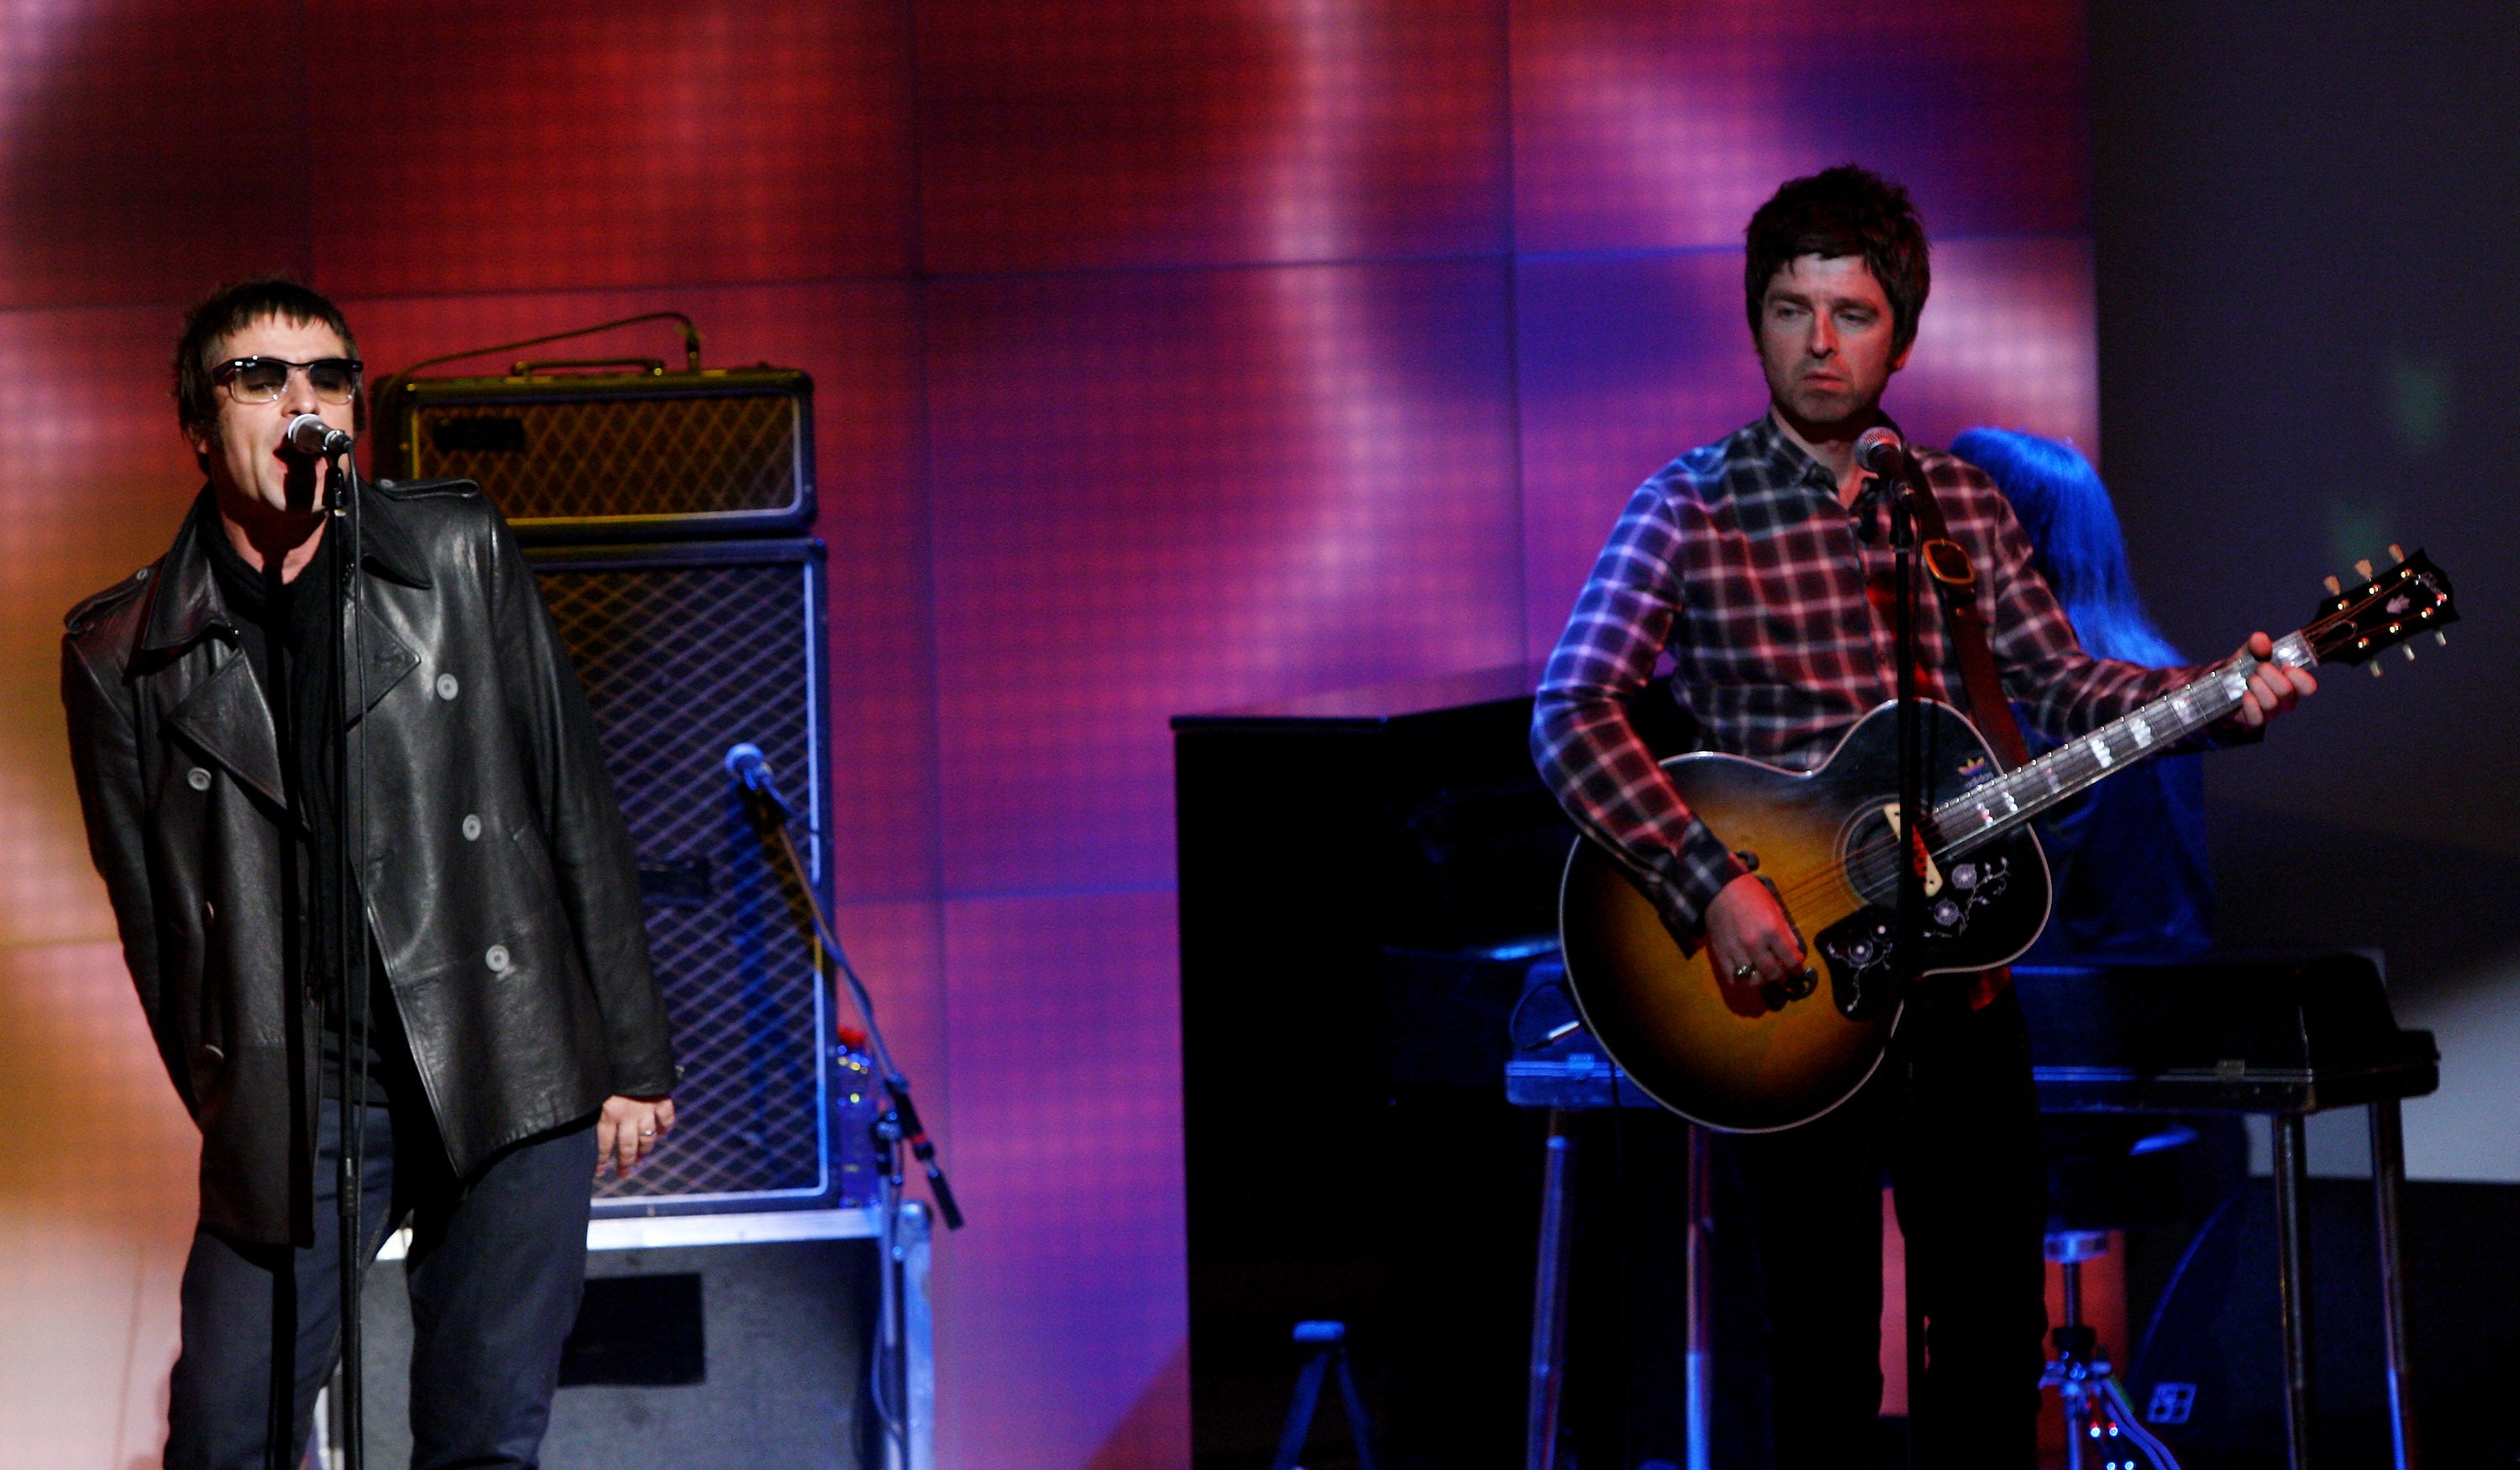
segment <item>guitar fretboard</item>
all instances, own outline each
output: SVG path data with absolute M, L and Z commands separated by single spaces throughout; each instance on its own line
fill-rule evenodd
M 1954 858 L 1995 839 L 2131 764 L 2163 750 L 2237 709 L 2246 695 L 2249 678 L 2261 661 L 2244 652 L 2186 685 L 2095 731 L 2072 740 L 2010 773 L 1976 787 L 1935 809 L 1928 840 L 1941 855 Z M 2275 642 L 2271 661 L 2300 669 L 2318 662 L 2307 639 L 2298 631 Z

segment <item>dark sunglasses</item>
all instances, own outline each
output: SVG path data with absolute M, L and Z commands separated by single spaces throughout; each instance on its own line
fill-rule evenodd
M 347 403 L 356 395 L 364 364 L 356 359 L 332 357 L 303 364 L 262 355 L 226 360 L 213 369 L 210 376 L 214 384 L 226 384 L 233 398 L 243 403 L 263 403 L 276 400 L 285 389 L 291 372 L 303 370 L 319 401 L 334 404 Z

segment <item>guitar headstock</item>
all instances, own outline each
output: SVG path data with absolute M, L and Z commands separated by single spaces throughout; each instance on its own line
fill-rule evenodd
M 2301 634 L 2320 661 L 2358 665 L 2427 631 L 2435 633 L 2458 618 L 2449 578 L 2419 550 L 2407 557 L 2392 546 L 2392 555 L 2401 557 L 2397 564 L 2375 574 L 2367 561 L 2357 564 L 2360 582 L 2348 584 L 2328 578 L 2329 596 Z

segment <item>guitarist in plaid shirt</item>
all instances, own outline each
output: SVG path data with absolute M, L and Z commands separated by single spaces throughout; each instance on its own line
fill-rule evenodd
M 1808 960 L 1778 901 L 1686 805 L 1639 737 L 1626 710 L 1666 651 L 1674 661 L 1672 688 L 1710 748 L 1804 771 L 1824 763 L 1849 726 L 1896 692 L 1891 548 L 1853 451 L 1912 346 L 1930 280 L 1926 237 L 1906 190 L 1869 172 L 1846 165 L 1783 185 L 1747 228 L 1744 304 L 1773 403 L 1762 419 L 1663 468 L 1636 493 L 1598 561 L 1539 688 L 1531 741 L 1540 771 L 1573 818 L 1620 862 L 1685 947 L 1707 946 L 1715 972 L 1753 988 L 1799 972 Z M 1916 1413 L 1932 1466 L 2032 1467 L 2045 1325 L 2041 1246 L 2045 1208 L 2030 1057 L 2017 999 L 1983 985 L 1972 992 L 1915 996 L 1896 1045 L 1915 1075 L 1906 1175 L 1894 1180 L 1930 1356 Z M 1898 1067 L 1885 1067 L 1848 1103 L 1794 1130 L 1731 1137 L 1729 1151 L 1751 1199 L 1769 1307 L 1774 1437 L 1779 1470 L 1868 1465 L 1878 1453 L 1881 1180 L 1901 1123 Z M 2035 730 L 2057 740 L 2097 728 L 2194 676 L 2090 657 L 2044 580 L 2012 512 L 1984 473 L 1947 453 L 1917 451 L 1953 538 L 1967 550 L 2004 690 Z M 1918 611 L 1920 695 L 1966 708 L 1946 619 L 1931 605 Z M 2308 672 L 2262 663 L 2236 722 L 2249 734 L 2316 689 Z M 2259 633 L 2244 646 L 2264 658 L 2272 645 Z

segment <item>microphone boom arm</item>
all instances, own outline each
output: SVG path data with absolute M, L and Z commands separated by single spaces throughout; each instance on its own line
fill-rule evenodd
M 871 994 L 847 958 L 832 926 L 787 828 L 797 817 L 777 792 L 768 765 L 757 747 L 747 742 L 730 748 L 725 767 L 742 792 L 762 841 L 781 855 L 798 886 L 818 946 L 844 986 L 867 1031 L 870 1051 L 890 1103 L 901 1142 L 907 1143 L 926 1180 L 940 1215 L 949 1229 L 961 1229 L 966 1222 L 938 1157 L 937 1145 L 927 1135 L 911 1095 L 909 1079 L 896 1066 L 878 1023 Z

